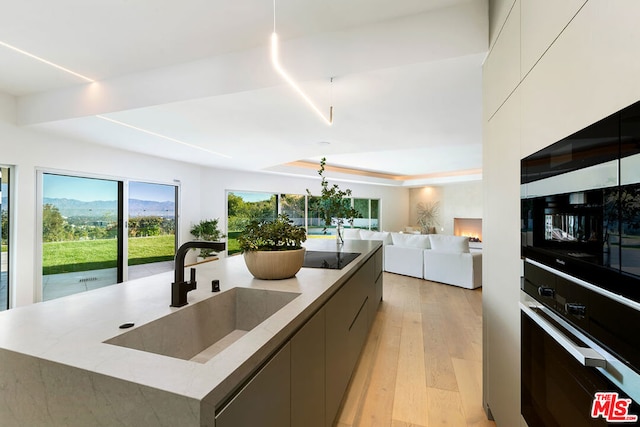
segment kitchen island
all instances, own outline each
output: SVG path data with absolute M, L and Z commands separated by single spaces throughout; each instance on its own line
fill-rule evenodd
M 188 293 L 189 305 L 179 308 L 169 307 L 173 273 L 165 273 L 0 313 L 0 418 L 3 426 L 92 426 L 119 425 L 142 426 L 234 426 L 261 420 L 259 425 L 331 425 L 382 296 L 382 264 L 381 241 L 346 241 L 340 251 L 361 253 L 356 259 L 341 269 L 302 268 L 294 278 L 275 281 L 256 280 L 250 275 L 241 256 L 227 258 L 197 266 L 197 289 Z M 213 345 L 183 354 L 182 350 L 205 339 L 218 326 L 212 313 L 236 307 L 241 299 L 249 308 L 242 317 L 258 317 L 251 325 L 239 328 Z M 306 248 L 321 251 L 336 251 L 336 241 L 319 239 L 306 242 Z M 221 293 L 212 293 L 212 279 L 220 280 Z M 232 301 L 201 310 L 217 298 Z M 131 328 L 119 329 L 129 323 L 135 324 Z

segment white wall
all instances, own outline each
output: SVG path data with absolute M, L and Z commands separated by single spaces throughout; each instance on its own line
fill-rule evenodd
M 426 205 L 438 204 L 438 214 L 436 218 L 437 222 L 436 228 L 438 233 L 443 233 L 445 232 L 440 230 L 444 221 L 443 220 L 444 192 L 444 188 L 441 186 L 427 186 L 419 188 L 414 188 L 410 189 L 409 204 L 409 221 L 406 225 L 415 227 L 419 227 L 418 220 L 417 207 L 419 203 Z
M 454 234 L 454 218 L 483 218 L 483 192 L 482 181 L 472 181 L 472 182 L 449 184 L 443 187 L 444 191 L 444 203 L 442 211 L 442 218 L 439 233 L 450 234 Z
M 636 22 L 640 12 L 640 2 L 633 0 L 600 0 L 555 2 L 550 0 L 495 0 L 491 5 L 500 9 L 491 12 L 491 18 L 505 21 L 490 23 L 495 41 L 484 65 L 483 88 L 484 117 L 483 134 L 484 237 L 483 274 L 484 371 L 484 403 L 489 407 L 499 427 L 517 426 L 520 422 L 519 329 L 519 312 L 518 307 L 520 272 L 519 245 L 519 167 L 520 159 L 640 99 L 640 57 L 636 54 L 640 42 L 640 28 Z
M 36 235 L 36 169 L 66 171 L 115 178 L 146 180 L 155 182 L 173 184 L 174 179 L 180 180 L 182 199 L 190 201 L 188 207 L 181 210 L 183 222 L 179 232 L 183 239 L 188 235 L 188 223 L 199 217 L 200 205 L 200 168 L 184 163 L 161 159 L 79 142 L 72 141 L 39 133 L 28 128 L 20 128 L 13 124 L 15 101 L 12 97 L 0 94 L 0 164 L 14 166 L 14 173 L 11 178 L 13 186 L 11 209 L 13 213 L 12 268 L 11 306 L 20 306 L 34 302 L 40 274 L 36 270 L 38 251 L 38 244 L 41 240 L 41 236 Z
M 453 183 L 439 186 L 431 186 L 411 189 L 409 205 L 410 213 L 410 223 L 406 225 L 417 226 L 417 204 L 438 202 L 439 210 L 438 219 L 439 223 L 436 228 L 437 233 L 452 235 L 454 231 L 453 218 L 483 218 L 483 188 L 482 181 L 470 181 L 468 182 Z
M 191 225 L 204 218 L 219 217 L 223 225 L 226 217 L 226 190 L 246 190 L 284 192 L 304 194 L 306 188 L 319 192 L 320 180 L 311 178 L 307 179 L 259 173 L 248 173 L 206 168 L 200 166 L 128 152 L 39 133 L 31 128 L 15 126 L 15 98 L 0 93 L 0 164 L 15 167 L 12 178 L 12 236 L 18 236 L 11 241 L 11 276 L 10 280 L 11 308 L 36 302 L 38 293 L 40 273 L 36 270 L 39 254 L 38 249 L 41 238 L 36 232 L 36 170 L 45 170 L 75 173 L 108 178 L 139 180 L 171 184 L 176 180 L 180 181 L 180 221 L 179 236 L 181 243 L 191 239 L 189 232 Z M 354 197 L 381 198 L 381 223 L 383 228 L 397 229 L 408 222 L 408 189 L 345 183 L 339 183 L 341 188 L 352 188 Z

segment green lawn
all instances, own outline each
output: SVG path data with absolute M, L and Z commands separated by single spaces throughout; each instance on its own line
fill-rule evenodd
M 175 250 L 175 237 L 172 235 L 162 235 L 164 236 L 147 237 L 129 238 L 129 265 L 136 265 L 170 260 L 174 260 Z
M 228 255 L 232 255 L 241 252 L 238 241 L 237 240 L 237 236 L 242 232 L 236 231 L 231 231 L 233 232 L 228 232 L 227 241 L 227 251 Z
M 52 274 L 74 272 L 116 267 L 116 256 L 117 252 L 116 239 L 102 239 L 96 240 L 56 242 L 43 243 L 43 275 Z M 170 260 L 174 259 L 174 236 L 170 235 L 164 236 L 129 238 L 129 265 L 135 265 Z

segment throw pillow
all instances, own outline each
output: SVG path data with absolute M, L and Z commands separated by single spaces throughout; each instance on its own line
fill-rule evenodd
M 427 249 L 431 248 L 429 238 L 427 235 L 420 235 L 397 233 L 391 233 L 393 245 L 405 247 L 414 247 L 423 249 Z
M 460 253 L 469 253 L 469 241 L 468 237 L 464 236 L 431 235 L 429 235 L 432 250 L 441 252 Z

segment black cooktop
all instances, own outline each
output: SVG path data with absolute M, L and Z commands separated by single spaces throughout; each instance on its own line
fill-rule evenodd
M 307 251 L 305 253 L 305 257 L 303 267 L 333 269 L 341 269 L 360 255 L 360 253 L 341 252 Z

